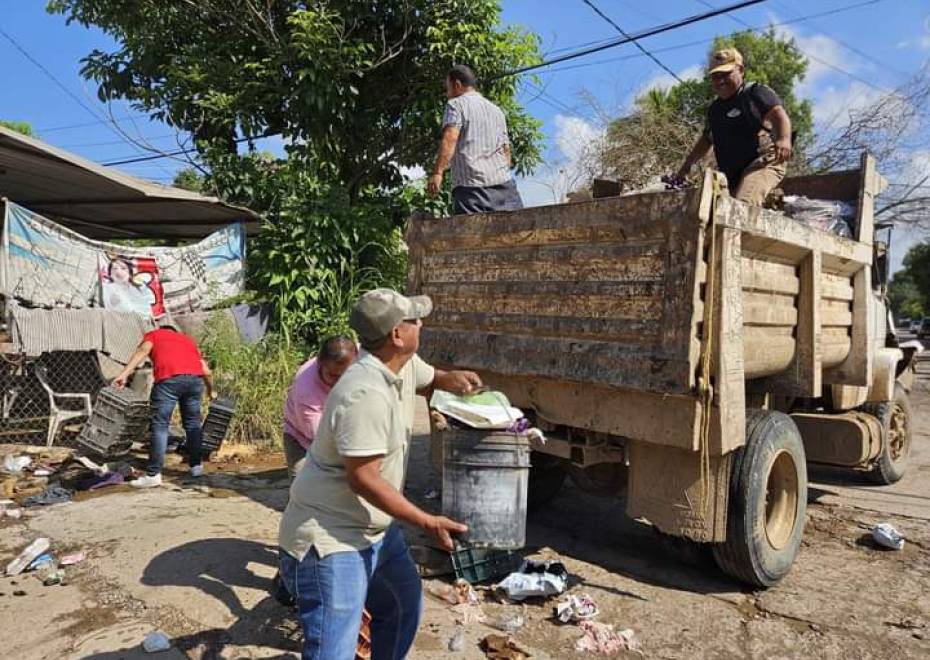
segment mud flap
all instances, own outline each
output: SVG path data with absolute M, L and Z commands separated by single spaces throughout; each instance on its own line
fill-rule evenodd
M 701 542 L 720 542 L 726 539 L 730 462 L 730 454 L 710 457 L 710 480 L 702 489 L 700 453 L 642 442 L 630 442 L 630 476 L 627 501 L 627 514 L 633 518 L 644 518 L 662 532 Z

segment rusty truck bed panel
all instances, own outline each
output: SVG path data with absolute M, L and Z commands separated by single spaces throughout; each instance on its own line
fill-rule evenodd
M 696 273 L 701 229 L 695 208 L 696 192 L 651 194 L 537 208 L 517 213 L 480 216 L 458 216 L 453 219 L 418 223 L 411 234 L 412 288 L 432 297 L 435 311 L 423 332 L 422 354 L 432 361 L 504 374 L 568 380 L 657 392 L 686 393 L 694 387 L 691 354 Z

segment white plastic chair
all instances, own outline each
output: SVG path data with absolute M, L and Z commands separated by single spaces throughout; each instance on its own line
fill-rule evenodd
M 51 447 L 62 423 L 68 420 L 80 417 L 90 417 L 92 410 L 91 396 L 87 393 L 58 393 L 54 392 L 48 382 L 47 370 L 45 366 L 36 365 L 33 370 L 40 384 L 47 393 L 49 398 L 49 427 L 47 441 L 47 446 Z M 82 410 L 77 410 L 60 407 L 59 402 L 66 400 L 80 400 L 84 405 Z

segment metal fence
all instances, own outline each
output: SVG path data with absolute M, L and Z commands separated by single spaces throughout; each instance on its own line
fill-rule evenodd
M 76 438 L 87 419 L 88 405 L 92 406 L 98 392 L 106 383 L 95 352 L 54 351 L 35 357 L 28 357 L 20 354 L 0 353 L 0 428 L 0 443 L 47 444 L 51 432 L 54 445 L 74 446 Z

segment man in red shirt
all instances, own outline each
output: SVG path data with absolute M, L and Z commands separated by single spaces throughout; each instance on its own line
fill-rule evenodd
M 151 393 L 152 429 L 149 464 L 145 476 L 132 481 L 130 485 L 139 488 L 160 486 L 162 482 L 161 472 L 164 464 L 168 438 L 169 423 L 175 407 L 179 405 L 187 442 L 191 476 L 198 477 L 203 474 L 201 459 L 202 434 L 201 425 L 201 401 L 205 387 L 211 399 L 215 397 L 211 371 L 192 338 L 180 332 L 169 316 L 158 321 L 158 329 L 147 333 L 124 369 L 112 383 L 117 387 L 123 387 L 134 370 L 147 358 L 151 359 L 154 370 L 154 386 Z

